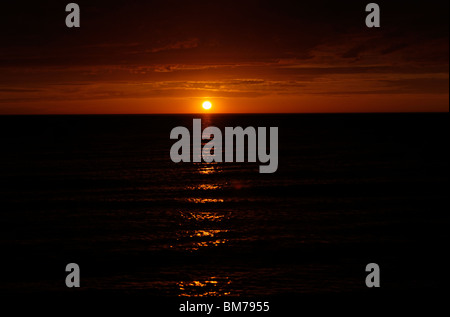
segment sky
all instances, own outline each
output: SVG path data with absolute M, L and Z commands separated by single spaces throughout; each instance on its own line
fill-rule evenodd
M 449 1 L 375 1 L 381 6 L 381 28 L 367 28 L 365 7 L 370 1 L 301 1 L 229 0 L 99 1 L 93 0 L 75 1 L 81 8 L 81 28 L 67 28 L 65 8 L 69 1 L 34 1 L 30 4 L 10 1 L 1 5 L 0 22 L 0 114 L 121 114 L 194 113 L 202 111 L 201 104 L 206 100 L 212 101 L 214 113 L 292 113 L 393 112 L 449 112 Z

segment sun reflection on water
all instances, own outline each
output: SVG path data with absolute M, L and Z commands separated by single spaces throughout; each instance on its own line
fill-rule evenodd
M 210 178 L 215 174 L 223 173 L 222 167 L 216 163 L 204 163 L 196 165 L 198 174 L 206 180 L 201 184 L 194 184 L 186 187 L 187 190 L 192 191 L 199 197 L 191 197 L 185 198 L 186 202 L 197 205 L 196 210 L 187 210 L 179 211 L 179 229 L 177 232 L 177 245 L 176 247 L 186 252 L 195 253 L 219 247 L 225 247 L 230 241 L 230 235 L 231 231 L 227 222 L 231 217 L 231 212 L 223 210 L 225 200 L 217 197 L 220 191 L 226 186 L 226 182 L 211 182 Z M 211 297 L 230 296 L 229 286 L 231 283 L 230 277 L 210 277 L 204 276 L 206 279 L 190 280 L 186 280 L 177 282 L 180 297 Z M 202 197 L 198 194 L 204 192 L 208 197 Z M 207 208 L 211 210 L 203 210 Z
M 205 163 L 203 164 L 199 164 L 198 167 L 198 173 L 202 175 L 209 175 L 214 174 L 223 173 L 223 170 L 221 166 L 215 163 Z
M 187 198 L 186 201 L 190 203 L 199 204 L 216 203 L 224 203 L 224 200 L 222 199 L 203 198 L 202 198 Z
M 202 221 L 219 222 L 225 219 L 230 217 L 230 213 L 222 213 L 206 211 L 200 211 L 196 212 L 180 212 L 181 217 L 186 220 L 191 221 Z
M 194 232 L 195 233 L 190 236 L 192 237 L 213 237 L 218 234 L 224 232 L 228 232 L 228 230 L 198 230 Z
M 228 277 L 223 278 L 211 277 L 210 279 L 202 281 L 182 281 L 178 282 L 178 287 L 180 291 L 179 297 L 214 297 L 229 296 L 232 294 L 227 289 L 231 282 Z
M 194 231 L 188 231 L 183 234 L 184 237 L 189 237 L 191 240 L 191 242 L 187 249 L 190 251 L 197 251 L 203 248 L 212 247 L 216 247 L 221 245 L 225 245 L 228 241 L 227 239 L 222 237 L 230 231 L 226 230 L 196 230 Z
M 200 211 L 198 212 L 180 212 L 181 219 L 180 226 L 183 228 L 177 232 L 178 247 L 184 249 L 185 251 L 192 252 L 198 251 L 201 249 L 222 246 L 226 245 L 229 241 L 228 237 L 230 230 L 226 228 L 223 222 L 229 218 L 231 214 L 227 213 L 204 212 Z
M 209 191 L 221 189 L 225 186 L 221 184 L 202 184 L 200 185 L 192 186 L 188 186 L 187 189 L 190 190 L 196 190 Z

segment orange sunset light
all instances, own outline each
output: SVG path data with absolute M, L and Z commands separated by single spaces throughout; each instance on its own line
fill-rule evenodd
M 449 98 L 449 78 L 448 1 L 434 1 L 432 5 L 408 4 L 407 9 L 401 2 L 387 1 L 381 6 L 383 25 L 379 28 L 367 28 L 365 3 L 329 1 L 325 10 L 321 1 L 176 1 L 176 5 L 163 1 L 137 1 L 131 6 L 122 1 L 106 10 L 99 4 L 80 5 L 84 17 L 80 28 L 69 28 L 64 25 L 65 14 L 53 3 L 24 8 L 16 1 L 5 2 L 2 10 L 12 14 L 0 20 L 1 40 L 0 47 L 0 114 L 96 114 L 261 113 L 323 113 L 448 112 Z

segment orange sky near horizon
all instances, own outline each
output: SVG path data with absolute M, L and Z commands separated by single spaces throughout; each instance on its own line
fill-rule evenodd
M 172 0 L 161 3 L 134 1 L 78 1 L 82 12 L 81 29 L 67 29 L 64 24 L 66 12 L 56 0 L 24 7 L 13 3 L 5 4 L 6 17 L 0 21 L 2 40 L 0 52 L 0 114 L 117 114 L 202 113 L 202 102 L 209 100 L 213 103 L 212 113 L 304 113 L 449 112 L 449 69 L 448 2 L 420 1 L 406 5 L 379 0 L 383 15 L 381 29 L 368 29 L 365 23 L 367 1 L 349 1 L 344 4 L 328 1 L 265 1 L 247 0 L 222 3 L 200 0 L 193 3 Z
M 59 115 L 82 114 L 92 115 L 103 114 L 165 114 L 216 113 L 399 113 L 422 112 L 448 112 L 449 96 L 412 95 L 407 97 L 400 95 L 387 96 L 383 95 L 369 95 L 364 98 L 351 96 L 325 97 L 318 96 L 290 97 L 266 97 L 249 99 L 237 98 L 224 99 L 206 98 L 194 98 L 190 99 L 178 98 L 153 98 L 149 99 L 141 98 L 116 99 L 72 101 L 59 102 L 51 101 L 27 103 L 17 103 L 11 108 L 4 107 L 1 114 L 14 115 L 28 115 L 32 114 L 43 115 Z M 212 102 L 213 108 L 207 111 L 202 108 L 202 103 L 207 100 Z

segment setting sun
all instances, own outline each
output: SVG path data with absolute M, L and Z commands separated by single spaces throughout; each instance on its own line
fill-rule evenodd
M 205 101 L 202 106 L 204 106 L 202 107 L 206 110 L 210 110 L 212 107 L 212 103 L 208 101 Z

